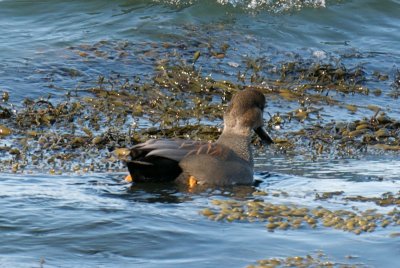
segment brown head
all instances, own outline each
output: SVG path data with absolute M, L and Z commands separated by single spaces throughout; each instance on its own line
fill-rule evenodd
M 224 120 L 225 128 L 227 131 L 241 135 L 249 135 L 253 129 L 259 135 L 262 140 L 268 143 L 272 143 L 272 139 L 270 138 L 268 134 L 263 127 L 263 114 L 266 101 L 265 97 L 262 92 L 255 89 L 246 89 L 236 94 L 232 99 L 224 116 Z

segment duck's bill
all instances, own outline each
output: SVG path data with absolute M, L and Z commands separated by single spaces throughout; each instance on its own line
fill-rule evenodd
M 257 134 L 261 139 L 261 140 L 267 144 L 272 144 L 274 143 L 272 139 L 268 133 L 263 127 L 258 127 L 260 128 L 255 129 L 255 131 Z

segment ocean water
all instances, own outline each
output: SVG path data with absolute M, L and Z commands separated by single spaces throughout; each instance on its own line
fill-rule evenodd
M 85 90 L 95 85 L 99 76 L 113 76 L 151 78 L 156 64 L 167 53 L 164 43 L 175 44 L 178 53 L 191 57 L 196 50 L 209 44 L 230 46 L 227 57 L 218 61 L 200 57 L 197 63 L 215 79 L 235 80 L 238 70 L 245 69 L 246 59 L 261 58 L 272 65 L 291 60 L 344 64 L 350 68 L 362 66 L 369 78 L 376 72 L 388 75 L 387 81 L 369 80 L 365 82 L 371 88 L 378 87 L 384 93 L 378 98 L 356 95 L 345 96 L 347 101 L 363 106 L 371 104 L 383 107 L 388 115 L 400 119 L 399 99 L 386 94 L 396 89 L 396 79 L 400 65 L 400 0 L 344 0 L 340 1 L 308 0 L 275 0 L 121 1 L 75 1 L 45 0 L 41 1 L 3 0 L 0 4 L 0 92 L 9 91 L 11 100 L 17 108 L 26 97 L 37 98 L 51 96 L 56 101 L 62 99 L 69 90 Z M 324 227 L 269 232 L 262 223 L 212 221 L 199 214 L 200 209 L 211 206 L 212 199 L 243 198 L 238 189 L 227 195 L 223 190 L 201 193 L 188 193 L 172 186 L 159 189 L 133 188 L 122 182 L 125 173 L 106 172 L 81 175 L 72 173 L 56 176 L 35 174 L 0 173 L 0 267 L 246 267 L 260 259 L 307 255 L 321 250 L 335 262 L 362 265 L 366 267 L 398 267 L 400 252 L 400 239 L 390 235 L 400 232 L 398 224 L 360 235 Z M 256 176 L 263 181 L 258 189 L 268 191 L 283 191 L 288 193 L 288 198 L 271 197 L 275 203 L 291 203 L 311 208 L 321 205 L 334 209 L 376 209 L 383 214 L 389 210 L 368 202 L 345 201 L 339 198 L 325 201 L 315 200 L 315 192 L 344 191 L 346 196 L 379 196 L 387 192 L 400 192 L 400 156 L 396 153 L 350 159 L 324 160 L 306 162 L 281 155 L 272 155 L 267 152 L 256 157 Z M 372 116 L 375 112 L 361 109 L 353 114 L 338 112 L 328 105 L 323 112 L 326 117 L 346 121 L 363 115 Z M 83 58 L 75 52 L 95 46 L 106 53 L 99 56 Z M 287 111 L 295 107 L 270 100 L 268 112 Z M 130 55 L 121 58 L 118 53 L 118 47 L 128 48 Z

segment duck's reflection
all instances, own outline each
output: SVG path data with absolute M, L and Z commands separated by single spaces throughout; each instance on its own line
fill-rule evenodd
M 224 186 L 197 185 L 194 187 L 189 186 L 191 185 L 180 184 L 172 182 L 164 183 L 132 183 L 129 187 L 127 191 L 129 198 L 136 201 L 154 203 L 154 202 L 165 203 L 179 203 L 191 201 L 197 197 L 227 197 L 239 200 L 245 200 L 254 198 L 253 193 L 258 190 L 258 187 L 262 180 L 256 180 L 253 186 L 246 185 Z

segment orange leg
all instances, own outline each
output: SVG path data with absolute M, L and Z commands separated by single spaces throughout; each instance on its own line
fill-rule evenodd
M 133 179 L 131 175 L 130 174 L 126 176 L 124 180 L 126 181 L 124 182 L 130 183 L 134 180 Z
M 190 189 L 193 188 L 197 185 L 198 181 L 197 180 L 194 176 L 190 176 L 188 180 L 188 184 Z

